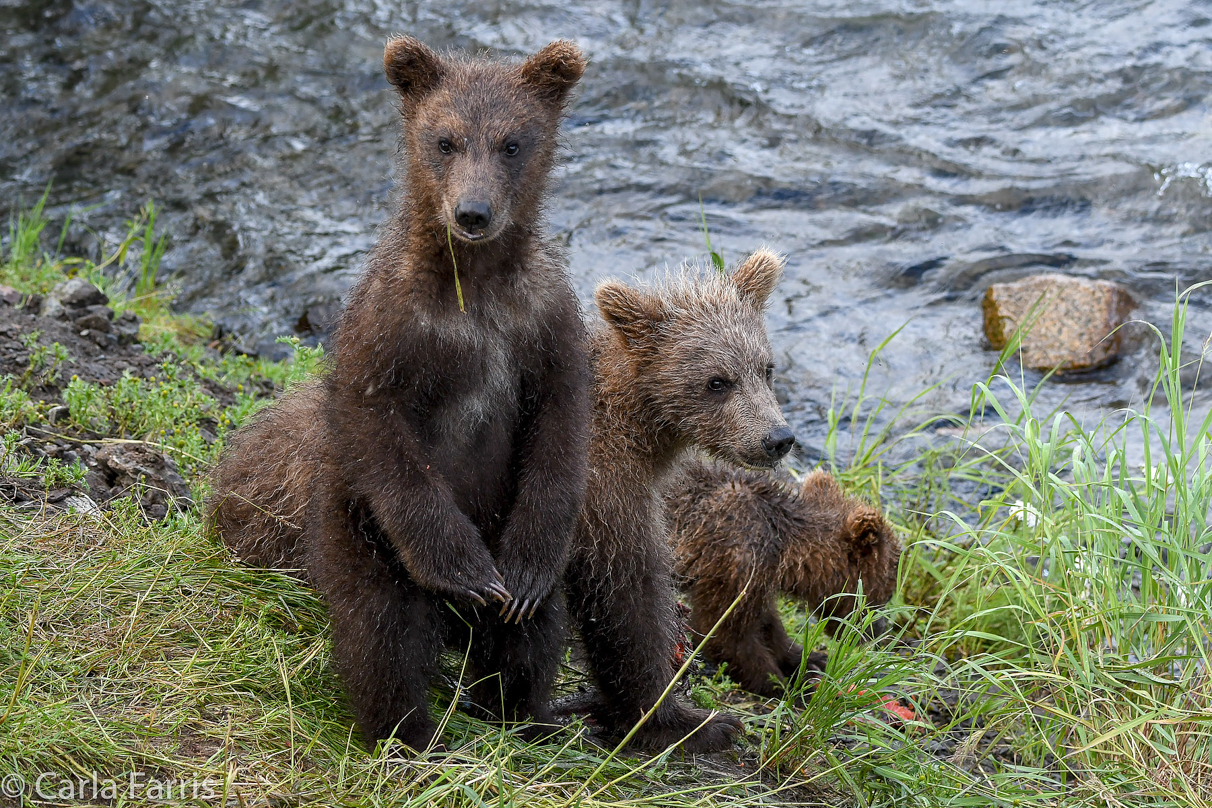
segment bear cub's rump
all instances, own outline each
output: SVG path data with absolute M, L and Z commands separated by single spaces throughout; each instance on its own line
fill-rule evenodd
M 305 579 L 301 544 L 312 482 L 325 437 L 320 408 L 324 392 L 322 383 L 314 380 L 288 394 L 254 416 L 251 421 L 229 436 L 223 455 L 210 477 L 214 494 L 207 505 L 211 526 L 233 552 L 249 565 L 290 571 L 297 577 Z

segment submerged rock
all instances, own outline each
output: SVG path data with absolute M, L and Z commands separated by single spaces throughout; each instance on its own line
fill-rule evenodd
M 993 284 L 985 293 L 983 304 L 985 334 L 994 350 L 1002 350 L 1019 327 L 1031 319 L 1030 329 L 1021 342 L 1021 360 L 1024 366 L 1040 371 L 1078 372 L 1093 369 L 1109 363 L 1118 357 L 1124 343 L 1122 330 L 1115 330 L 1126 322 L 1135 303 L 1127 291 L 1114 282 L 1081 278 L 1055 274 L 1041 274 L 1010 283 Z

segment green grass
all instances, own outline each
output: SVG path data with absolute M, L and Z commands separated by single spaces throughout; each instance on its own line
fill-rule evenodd
M 1000 734 L 1020 765 L 986 777 L 997 789 L 1036 782 L 1063 804 L 1206 805 L 1212 798 L 1212 682 L 1209 678 L 1210 619 L 1212 612 L 1212 534 L 1207 521 L 1212 496 L 1208 449 L 1212 416 L 1191 420 L 1194 394 L 1181 388 L 1179 351 L 1185 331 L 1187 302 L 1192 288 L 1178 298 L 1166 334 L 1154 327 L 1160 369 L 1141 410 L 1120 412 L 1087 430 L 1063 412 L 1040 413 L 1031 393 L 1003 375 L 995 395 L 993 380 L 974 385 L 972 413 L 991 411 L 996 417 L 964 419 L 958 426 L 989 438 L 962 449 L 927 450 L 900 466 L 883 462 L 896 442 L 914 439 L 923 429 L 878 432 L 856 404 L 850 421 L 857 465 L 838 470 L 855 487 L 880 491 L 905 504 L 919 526 L 902 565 L 902 624 L 907 635 L 921 641 L 916 656 L 945 663 L 946 676 L 917 667 L 898 687 L 918 690 L 918 701 L 930 701 L 943 687 L 973 699 L 962 718 L 982 717 L 982 725 Z M 975 504 L 951 498 L 951 484 L 961 480 L 988 493 Z M 1126 442 L 1130 435 L 1146 448 L 1140 468 L 1129 459 Z
M 732 755 L 694 762 L 673 753 L 644 758 L 596 746 L 578 722 L 546 744 L 525 744 L 507 729 L 479 722 L 456 710 L 461 664 L 452 654 L 436 691 L 448 751 L 410 761 L 391 748 L 371 755 L 358 744 L 334 674 L 325 611 L 312 592 L 281 574 L 236 566 L 191 510 L 149 527 L 130 503 L 93 518 L 79 514 L 47 518 L 0 507 L 0 774 L 122 777 L 135 770 L 162 781 L 204 783 L 216 793 L 196 804 L 542 806 L 786 805 L 939 806 L 949 805 L 1202 806 L 1212 801 L 1212 684 L 1209 667 L 1212 572 L 1207 519 L 1212 497 L 1208 420 L 1192 421 L 1192 392 L 1179 384 L 1186 297 L 1179 298 L 1171 322 L 1155 336 L 1160 370 L 1145 405 L 1084 430 L 1063 413 L 1042 412 L 1030 391 L 1004 374 L 973 385 L 972 417 L 938 419 L 909 405 L 896 412 L 864 389 L 832 403 L 828 445 L 833 469 L 851 491 L 885 502 L 906 543 L 892 643 L 861 643 L 861 624 L 828 640 L 795 604 L 782 604 L 791 631 L 831 652 L 826 678 L 814 691 L 798 685 L 785 701 L 762 702 L 735 689 L 724 671 L 684 682 L 696 703 L 733 710 L 744 718 L 747 740 Z M 194 475 L 214 460 L 226 429 L 248 416 L 263 400 L 240 388 L 232 405 L 220 406 L 199 380 L 252 389 L 263 378 L 285 387 L 315 369 L 318 354 L 301 350 L 288 364 L 208 357 L 164 307 L 146 337 L 175 358 L 154 381 L 124 379 L 109 388 L 68 382 L 72 426 L 163 445 Z M 4 281 L 33 292 L 75 270 L 111 271 L 41 252 L 38 208 L 16 222 L 5 254 Z M 10 378 L 0 381 L 0 425 L 10 434 L 46 415 Z M 897 729 L 877 719 L 884 694 L 906 696 L 922 721 Z M 1126 453 L 1129 435 L 1150 447 L 1142 469 Z M 942 442 L 932 435 L 943 425 L 981 439 Z M 203 425 L 217 429 L 214 444 L 202 439 Z M 565 685 L 584 678 L 566 665 Z M 146 791 L 126 805 L 155 803 Z
M 156 234 L 156 219 L 161 211 L 149 200 L 136 216 L 126 222 L 126 233 L 115 245 L 102 241 L 100 260 L 63 255 L 62 250 L 75 216 L 69 213 L 61 227 L 54 252 L 44 248 L 42 234 L 50 223 L 44 212 L 50 192 L 49 186 L 36 204 L 11 216 L 0 268 L 0 284 L 9 285 L 26 294 L 44 294 L 67 277 L 80 276 L 93 283 L 113 299 L 111 306 L 117 311 L 131 310 L 143 319 L 142 338 L 164 348 L 197 341 L 201 336 L 210 332 L 209 324 L 197 317 L 173 313 L 170 308 L 171 291 L 157 287 L 161 259 L 168 245 L 167 234 Z

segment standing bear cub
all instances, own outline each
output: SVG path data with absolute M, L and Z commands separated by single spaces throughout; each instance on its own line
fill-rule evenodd
M 807 475 L 797 489 L 783 483 L 770 474 L 699 461 L 689 465 L 667 490 L 676 573 L 691 602 L 691 631 L 700 638 L 706 635 L 736 601 L 736 606 L 705 644 L 704 653 L 711 661 L 728 663 L 727 674 L 748 691 L 773 698 L 800 668 L 804 649 L 789 638 L 778 613 L 776 598 L 780 592 L 800 599 L 825 618 L 841 618 L 853 613 L 859 602 L 856 595 L 860 581 L 867 607 L 883 606 L 894 595 L 901 549 L 893 529 L 879 510 L 842 492 L 835 479 L 820 469 Z M 809 670 L 824 670 L 824 654 L 812 653 L 806 661 Z
M 369 743 L 393 736 L 417 750 L 434 740 L 427 696 L 442 648 L 468 649 L 474 700 L 501 718 L 551 723 L 547 702 L 564 642 L 565 606 L 560 584 L 585 486 L 589 379 L 584 329 L 562 255 L 544 238 L 542 209 L 566 99 L 586 67 L 577 47 L 555 41 L 519 65 L 441 57 L 415 39 L 391 39 L 383 59 L 388 80 L 398 91 L 404 132 L 400 206 L 384 227 L 335 330 L 326 377 L 293 393 L 239 433 L 215 474 L 214 524 L 229 546 L 249 561 L 301 568 L 329 605 L 336 661 L 363 735 Z
M 601 692 L 596 716 L 611 729 L 623 734 L 655 706 L 675 674 L 671 661 L 679 633 L 671 557 L 660 485 L 698 448 L 723 459 L 752 466 L 773 467 L 795 443 L 771 388 L 773 359 L 764 321 L 765 305 L 782 272 L 782 258 L 760 249 L 729 274 L 690 272 L 652 288 L 634 288 L 610 280 L 597 287 L 595 298 L 605 323 L 590 340 L 594 377 L 589 480 L 567 575 L 569 601 Z M 640 747 L 659 750 L 677 742 L 687 751 L 714 751 L 728 746 L 741 724 L 732 716 L 710 714 L 668 697 L 633 738 Z

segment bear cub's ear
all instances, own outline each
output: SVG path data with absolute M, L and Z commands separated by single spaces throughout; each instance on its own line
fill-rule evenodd
M 574 43 L 564 40 L 558 40 L 549 44 L 526 60 L 519 68 L 522 80 L 544 98 L 556 104 L 562 105 L 571 89 L 575 86 L 582 76 L 586 66 L 586 61 L 581 51 Z
M 389 40 L 384 51 L 384 67 L 387 79 L 398 90 L 406 106 L 413 106 L 425 95 L 433 90 L 439 83 L 445 71 L 441 57 L 434 51 L 415 38 L 407 36 L 399 36 Z
M 604 320 L 619 333 L 629 345 L 644 341 L 652 336 L 667 316 L 664 307 L 659 299 L 614 280 L 606 280 L 595 289 L 595 300 Z
M 767 301 L 781 277 L 785 258 L 764 247 L 754 252 L 732 272 L 730 279 L 737 289 L 741 297 L 759 309 L 764 309 Z

